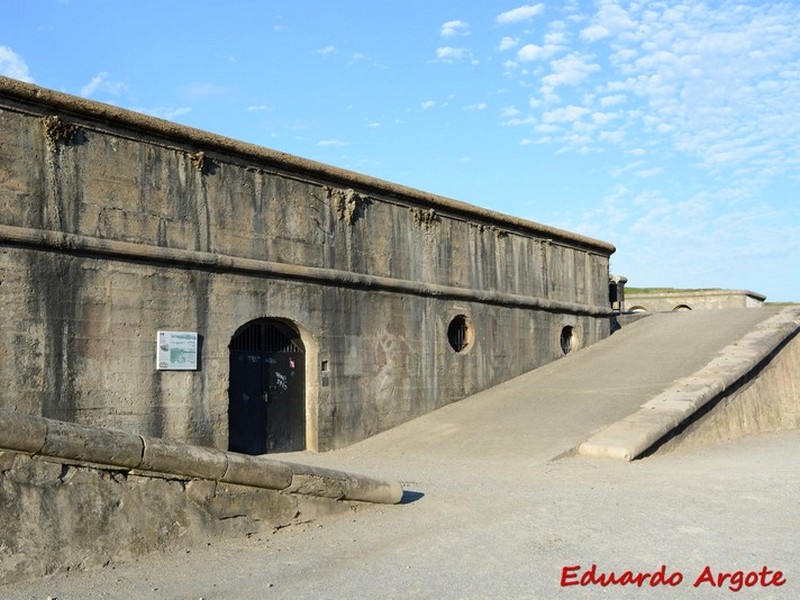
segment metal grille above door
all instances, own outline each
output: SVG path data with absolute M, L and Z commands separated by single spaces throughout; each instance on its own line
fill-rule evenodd
M 302 343 L 291 329 L 282 326 L 274 321 L 260 320 L 252 322 L 233 337 L 230 344 L 230 350 L 244 352 L 277 352 L 286 353 L 303 352 Z

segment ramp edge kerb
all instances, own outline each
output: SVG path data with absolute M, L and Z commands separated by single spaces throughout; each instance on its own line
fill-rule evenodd
M 67 460 L 88 466 L 121 470 L 144 476 L 173 476 L 235 484 L 295 494 L 300 494 L 340 500 L 387 504 L 397 504 L 402 500 L 403 490 L 399 482 L 382 480 L 341 471 L 285 462 L 153 438 L 148 438 L 126 432 L 71 423 L 12 411 L 0 410 L 0 449 L 36 456 Z M 313 479 L 314 485 L 306 484 Z
M 707 365 L 687 377 L 678 380 L 663 392 L 646 402 L 634 413 L 606 427 L 579 445 L 576 452 L 583 456 L 632 461 L 646 452 L 671 431 L 682 424 L 700 409 L 757 369 L 761 368 L 778 347 L 800 330 L 800 306 L 790 306 L 762 322 L 752 331 L 721 350 Z

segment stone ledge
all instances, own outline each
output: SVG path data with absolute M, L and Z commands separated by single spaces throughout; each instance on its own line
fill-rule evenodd
M 610 307 L 555 300 L 547 298 L 481 289 L 466 288 L 379 276 L 327 268 L 298 265 L 191 250 L 177 249 L 42 229 L 36 229 L 0 224 L 0 243 L 61 253 L 74 253 L 104 258 L 144 260 L 173 268 L 184 268 L 268 276 L 289 280 L 307 281 L 320 284 L 369 291 L 381 291 L 425 297 L 457 299 L 493 305 L 609 318 L 612 314 Z
M 403 494 L 402 486 L 397 482 L 390 482 L 339 471 L 277 461 L 258 456 L 251 456 L 140 436 L 120 431 L 92 427 L 8 411 L 0 411 L 0 448 L 38 456 L 46 456 L 89 465 L 102 465 L 135 472 L 140 476 L 165 475 L 188 479 L 205 479 L 218 482 L 320 497 L 388 504 L 398 504 Z
M 678 380 L 669 388 L 641 406 L 638 411 L 598 432 L 578 447 L 578 453 L 585 456 L 611 458 L 630 461 L 640 456 L 676 428 L 683 424 L 705 405 L 719 397 L 726 391 L 762 368 L 778 348 L 800 329 L 800 307 L 792 306 L 785 309 L 762 323 L 754 330 L 738 341 L 727 346 L 703 368 L 688 377 Z

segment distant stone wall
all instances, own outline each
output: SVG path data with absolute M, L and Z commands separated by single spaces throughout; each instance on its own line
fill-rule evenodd
M 732 290 L 711 289 L 707 290 L 678 290 L 666 292 L 638 293 L 625 290 L 625 305 L 627 310 L 641 312 L 665 312 L 683 310 L 711 310 L 725 308 L 755 308 L 763 306 L 766 296 L 747 290 Z
M 305 447 L 321 451 L 352 443 L 561 357 L 567 330 L 572 349 L 609 335 L 608 280 L 609 244 L 294 157 L 0 77 L 0 383 L 5 393 L 0 408 L 222 448 L 229 446 L 230 340 L 244 325 L 268 316 L 295 332 L 305 353 L 304 382 Z M 198 369 L 189 371 L 156 370 L 156 331 L 196 331 L 200 341 Z M 456 351 L 452 344 L 454 335 L 464 343 Z

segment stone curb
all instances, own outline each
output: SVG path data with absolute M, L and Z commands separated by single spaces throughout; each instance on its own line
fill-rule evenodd
M 403 495 L 402 486 L 396 482 L 389 482 L 344 472 L 271 460 L 263 457 L 246 455 L 141 436 L 120 431 L 87 426 L 9 411 L 0 411 L 0 448 L 24 453 L 133 470 L 144 476 L 162 474 L 201 479 L 335 499 L 391 504 L 399 503 Z
M 291 485 L 287 491 L 344 500 L 360 501 L 374 503 L 393 504 L 398 503 L 404 494 L 401 485 L 396 482 L 388 482 L 350 474 L 334 470 L 304 465 L 290 464 L 293 475 Z
M 786 307 L 785 309 L 761 323 L 757 328 L 739 340 L 727 346 L 703 368 L 689 376 L 678 380 L 670 387 L 641 406 L 638 411 L 610 425 L 578 446 L 578 453 L 585 456 L 613 458 L 630 461 L 640 456 L 666 435 L 682 424 L 705 405 L 761 367 L 780 345 L 800 329 L 800 307 Z

